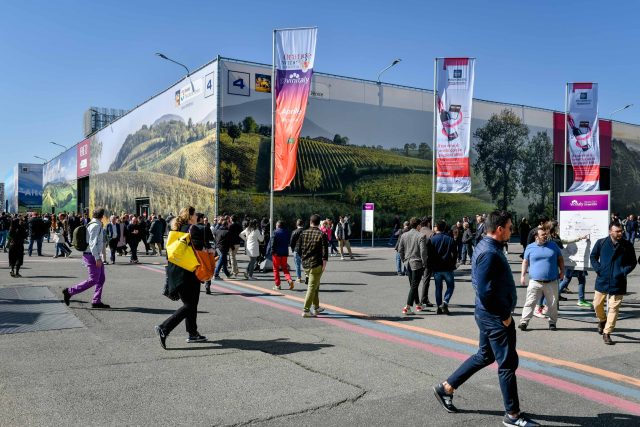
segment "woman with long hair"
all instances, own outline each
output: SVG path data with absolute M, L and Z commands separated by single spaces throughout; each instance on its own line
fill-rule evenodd
M 11 223 L 8 235 L 9 243 L 9 251 L 8 256 L 11 269 L 10 276 L 18 278 L 22 277 L 19 272 L 24 260 L 24 244 L 27 234 L 26 227 L 23 220 L 20 218 L 14 218 Z
M 186 343 L 206 342 L 206 337 L 199 334 L 197 327 L 197 309 L 200 293 L 200 282 L 195 273 L 184 269 L 168 261 L 166 271 L 169 288 L 176 289 L 183 305 L 161 324 L 156 326 L 155 329 L 160 339 L 161 346 L 166 350 L 166 339 L 173 329 L 184 320 L 188 336 Z M 191 242 L 196 249 L 203 250 L 204 246 L 204 237 L 196 228 L 197 220 L 195 208 L 190 206 L 182 209 L 179 214 L 172 222 L 171 230 L 190 234 Z
M 247 270 L 244 274 L 246 279 L 250 280 L 254 279 L 253 275 L 258 257 L 260 254 L 260 243 L 264 242 L 264 237 L 258 226 L 258 222 L 257 219 L 252 219 L 246 229 L 241 232 L 240 236 L 246 243 L 246 252 L 250 259 Z

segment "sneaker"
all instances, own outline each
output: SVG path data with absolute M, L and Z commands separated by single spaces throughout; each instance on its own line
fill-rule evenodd
M 417 304 L 415 308 L 415 310 L 418 314 L 418 312 L 422 312 L 423 310 L 422 306 L 419 304 Z
M 303 311 L 302 316 L 304 318 L 317 317 L 317 314 L 313 313 L 310 311 Z
M 423 311 L 426 311 L 429 306 L 426 304 L 421 304 L 421 307 Z M 432 304 L 431 305 L 432 307 Z
M 166 340 L 167 336 L 165 332 L 162 328 L 162 327 L 158 325 L 154 327 L 157 334 L 159 337 L 162 348 L 166 350 Z
M 568 301 L 568 298 L 565 297 L 561 295 L 558 296 L 559 301 Z
M 554 331 L 558 330 L 557 329 L 556 325 L 552 323 L 550 323 L 549 326 L 549 330 Z
M 63 300 L 65 304 L 65 305 L 69 306 L 70 304 L 70 297 L 71 297 L 69 293 L 68 288 L 64 288 L 62 292 L 63 296 Z
M 592 302 L 591 304 L 590 302 L 583 300 L 579 300 L 577 304 L 577 306 L 588 308 L 593 308 Z
M 519 324 L 518 327 L 521 331 L 526 331 L 528 325 L 526 325 L 528 324 L 523 322 Z
M 22 277 L 19 273 L 15 273 L 13 276 L 13 277 L 18 278 L 22 278 Z
M 443 313 L 443 311 L 441 307 L 438 307 L 436 313 L 438 315 L 444 314 Z
M 407 315 L 412 315 L 414 314 L 410 306 L 405 306 L 402 310 L 402 314 Z
M 533 427 L 537 427 L 541 425 L 540 424 L 528 418 L 525 414 L 521 412 L 518 417 L 519 418 L 513 419 L 506 413 L 503 419 L 503 425 L 506 426 Z
M 101 302 L 99 303 L 92 303 L 92 308 L 97 309 L 106 309 L 111 308 L 111 306 L 107 304 Z
M 199 333 L 195 335 L 190 335 L 186 340 L 187 343 L 197 343 L 204 342 L 208 339 L 206 337 L 201 335 Z
M 341 260 L 344 260 L 344 256 L 341 256 Z
M 536 306 L 533 313 L 534 316 L 540 318 L 545 318 L 545 316 L 543 312 L 543 308 L 540 306 Z
M 452 402 L 453 398 L 453 394 L 448 394 L 445 392 L 443 384 L 439 384 L 433 387 L 434 394 L 438 401 L 443 407 L 446 411 L 450 413 L 455 413 L 459 410 L 454 406 Z
M 276 285 L 271 289 L 280 291 L 281 289 L 282 288 L 278 285 Z
M 448 309 L 448 305 L 447 304 L 443 304 L 442 307 L 442 313 L 446 315 L 450 315 L 450 313 Z
M 314 311 L 316 315 L 324 312 L 326 310 L 322 307 L 319 306 L 314 308 Z
M 569 294 L 573 294 L 573 290 L 572 292 L 568 287 L 566 288 L 561 292 L 564 293 Z
M 288 281 L 289 285 L 289 289 L 292 290 L 294 289 L 294 284 L 293 280 L 290 280 Z
M 296 282 L 300 284 L 304 283 L 303 282 L 303 279 L 301 278 L 297 278 Z
M 548 306 L 542 306 L 541 310 L 542 316 L 543 314 L 546 318 L 548 311 Z
M 424 308 L 425 306 L 428 307 L 434 307 L 434 304 L 432 303 L 428 300 L 427 299 L 426 303 L 422 304 Z

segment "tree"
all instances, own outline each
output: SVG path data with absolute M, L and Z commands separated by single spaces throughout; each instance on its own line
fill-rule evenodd
M 511 110 L 505 109 L 499 114 L 494 114 L 485 125 L 474 132 L 474 137 L 478 139 L 476 146 L 478 156 L 473 166 L 476 173 L 481 174 L 493 200 L 499 209 L 507 210 L 509 205 L 517 195 L 522 176 L 522 171 L 525 157 L 524 150 L 528 138 L 529 128 Z
M 418 154 L 420 158 L 425 159 L 431 159 L 432 157 L 432 151 L 428 144 L 423 142 L 419 144 L 418 149 Z
M 234 143 L 236 138 L 238 138 L 241 136 L 242 132 L 239 126 L 235 124 L 231 124 L 228 128 L 227 131 L 230 138 L 232 138 L 232 143 Z
M 183 153 L 180 158 L 180 162 L 178 170 L 177 175 L 179 178 L 186 179 L 186 170 L 187 168 L 186 159 Z
M 256 133 L 258 128 L 258 125 L 255 120 L 251 116 L 247 116 L 242 122 L 242 129 L 244 133 Z
M 220 163 L 220 179 L 223 186 L 226 190 L 230 190 L 234 186 L 239 185 L 240 181 L 240 172 L 236 164 L 232 162 L 224 162 L 224 161 Z
M 538 132 L 531 140 L 524 150 L 524 155 L 525 159 L 522 178 L 522 193 L 526 196 L 530 195 L 535 201 L 529 204 L 529 215 L 535 218 L 545 213 L 545 211 L 550 210 L 550 205 L 553 195 L 553 146 L 551 140 L 546 132 Z
M 322 171 L 317 168 L 311 168 L 306 170 L 304 174 L 303 184 L 306 189 L 311 192 L 313 197 L 315 197 L 315 193 L 320 187 L 322 183 Z
M 410 144 L 406 143 L 405 142 L 403 149 L 404 147 L 404 155 L 408 157 L 409 156 Z

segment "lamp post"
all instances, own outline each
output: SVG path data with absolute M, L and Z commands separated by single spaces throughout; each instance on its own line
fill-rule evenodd
M 48 160 L 42 157 L 36 156 L 34 155 L 35 158 L 39 159 L 44 161 L 44 163 L 48 163 Z
M 610 113 L 609 116 L 610 117 L 619 112 L 632 107 L 635 104 L 628 104 L 623 107 L 617 109 Z
M 381 80 L 380 80 L 383 73 L 387 71 L 387 70 L 401 62 L 401 59 L 399 58 L 397 59 L 396 59 L 389 65 L 380 71 L 377 78 L 377 84 L 381 84 Z
M 67 150 L 69 149 L 65 146 L 61 144 L 51 141 L 49 143 L 63 148 L 65 152 Z
M 183 67 L 187 72 L 187 79 L 188 77 L 191 85 L 191 87 L 193 92 L 195 92 L 195 88 L 192 81 L 191 82 L 190 74 L 191 74 L 189 69 L 183 64 L 174 60 L 159 52 L 156 52 L 156 55 L 163 59 L 174 63 Z

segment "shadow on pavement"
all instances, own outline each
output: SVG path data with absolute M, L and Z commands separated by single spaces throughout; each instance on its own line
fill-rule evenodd
M 157 308 L 137 307 L 118 307 L 104 308 L 94 309 L 90 307 L 81 307 L 80 309 L 96 311 L 126 312 L 138 313 L 145 314 L 162 314 L 169 315 L 174 313 L 176 311 L 173 309 L 161 309 Z M 198 310 L 198 314 L 207 314 L 210 312 Z
M 526 412 L 527 416 L 543 425 L 550 425 L 550 423 L 566 424 L 580 426 L 605 426 L 628 427 L 640 425 L 640 417 L 628 414 L 614 413 L 601 413 L 594 417 L 568 416 L 533 414 Z M 472 410 L 459 410 L 458 413 L 504 416 L 504 411 Z
M 334 347 L 330 344 L 290 342 L 287 338 L 279 338 L 272 340 L 257 341 L 238 339 L 224 339 L 210 342 L 218 344 L 221 346 L 216 348 L 247 350 L 253 350 L 262 351 L 270 354 L 279 355 L 290 354 L 304 352 L 316 351 L 325 348 Z

